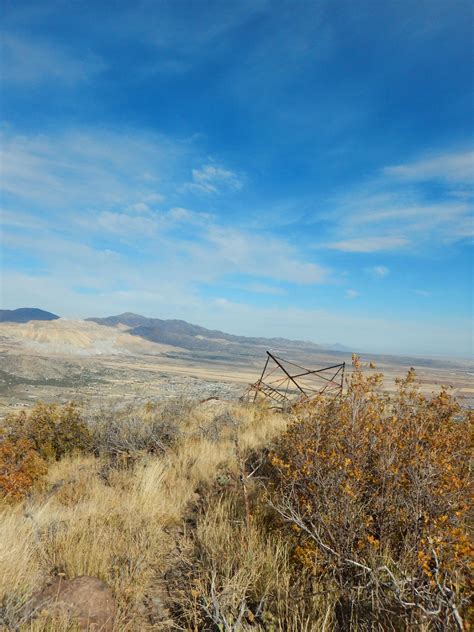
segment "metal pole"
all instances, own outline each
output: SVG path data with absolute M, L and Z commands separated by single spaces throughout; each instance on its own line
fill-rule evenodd
M 262 382 L 268 365 L 269 359 L 269 353 L 267 350 L 267 357 L 266 362 L 263 369 L 261 376 L 258 382 L 257 383 L 259 386 Z M 255 391 L 254 399 L 254 403 L 255 403 L 257 398 L 258 392 L 257 388 Z

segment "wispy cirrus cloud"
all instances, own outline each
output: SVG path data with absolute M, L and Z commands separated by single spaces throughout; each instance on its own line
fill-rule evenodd
M 230 229 L 217 226 L 212 226 L 209 230 L 206 237 L 210 244 L 212 251 L 217 254 L 227 267 L 235 272 L 239 271 L 243 273 L 306 285 L 321 283 L 327 281 L 329 276 L 329 269 L 316 263 L 305 261 L 295 247 L 291 245 L 283 239 L 266 234 L 256 234 L 237 229 Z
M 360 237 L 327 243 L 325 247 L 335 250 L 357 253 L 370 253 L 384 251 L 396 250 L 407 245 L 410 241 L 404 237 L 376 236 L 369 236 L 367 237 Z
M 240 190 L 243 185 L 243 180 L 238 174 L 231 170 L 215 164 L 204 165 L 199 169 L 192 169 L 192 181 L 186 184 L 187 188 L 191 190 L 208 194 L 215 194 L 228 191 L 234 192 Z
M 372 224 L 377 224 L 382 225 L 389 222 L 402 222 L 409 225 L 412 228 L 422 222 L 422 227 L 433 226 L 437 224 L 444 223 L 457 220 L 464 217 L 469 213 L 470 205 L 462 202 L 456 203 L 449 201 L 442 202 L 434 204 L 426 204 L 420 203 L 416 204 L 404 203 L 395 196 L 397 195 L 392 195 L 382 204 L 373 206 L 355 213 L 350 220 L 355 225 L 360 226 Z
M 118 211 L 107 210 L 99 212 L 94 212 L 74 217 L 75 224 L 92 233 L 101 233 L 105 236 L 115 236 L 126 242 L 133 242 L 139 239 L 146 242 L 156 238 L 159 233 L 163 234 L 184 226 L 198 230 L 208 226 L 212 222 L 211 214 L 197 212 L 181 207 L 173 207 L 167 210 L 152 208 L 142 202 Z
M 380 265 L 376 266 L 373 266 L 369 271 L 370 273 L 373 277 L 381 279 L 386 277 L 390 274 L 390 270 L 386 266 Z
M 158 227 L 158 223 L 155 218 L 147 215 L 130 214 L 123 212 L 104 211 L 97 214 L 96 221 L 96 229 L 103 231 L 109 235 L 114 234 L 120 236 L 129 237 L 144 236 L 146 235 L 151 236 L 155 234 Z
M 20 233 L 9 231 L 5 223 L 3 233 L 3 247 L 15 253 L 23 252 L 38 259 L 53 278 L 62 277 L 65 283 L 73 276 L 76 284 L 84 288 L 97 286 L 97 270 L 100 270 L 100 287 L 107 289 L 121 286 L 139 288 L 150 293 L 164 278 L 185 293 L 198 283 L 212 283 L 224 280 L 230 275 L 243 275 L 250 280 L 247 289 L 261 294 L 276 295 L 282 293 L 269 284 L 261 284 L 260 278 L 275 282 L 285 281 L 297 285 L 310 285 L 322 283 L 328 280 L 329 271 L 321 266 L 305 261 L 298 252 L 283 240 L 226 229 L 214 223 L 194 225 L 192 241 L 180 236 L 181 219 L 170 211 L 150 225 L 151 218 L 127 216 L 127 219 L 107 216 L 98 217 L 95 231 L 89 223 L 63 225 L 59 233 L 45 226 L 36 226 Z M 107 238 L 113 238 L 113 251 L 103 245 Z M 135 219 L 141 223 L 131 223 Z
M 16 135 L 4 131 L 0 136 L 3 150 L 1 184 L 4 195 L 40 206 L 45 204 L 51 212 L 59 208 L 63 214 L 78 208 L 94 210 L 98 208 L 104 213 L 103 220 L 108 224 L 145 226 L 146 222 L 128 220 L 126 216 L 132 213 L 141 214 L 145 211 L 162 207 L 165 200 L 177 208 L 186 207 L 196 192 L 211 196 L 238 192 L 243 186 L 243 177 L 222 165 L 206 163 L 199 170 L 191 167 L 199 158 L 200 151 L 196 141 L 179 141 L 160 134 L 145 134 L 131 130 L 98 130 L 85 128 L 67 131 L 54 135 Z M 114 217 L 117 211 L 126 214 L 122 217 Z M 192 173 L 192 182 L 187 181 L 188 173 Z
M 415 294 L 416 294 L 424 298 L 428 298 L 432 296 L 432 293 L 426 290 L 418 289 L 416 289 L 414 290 Z
M 473 236 L 472 213 L 474 209 L 471 190 L 474 181 L 473 168 L 474 152 L 461 151 L 438 155 L 434 158 L 420 160 L 381 169 L 381 174 L 375 177 L 364 186 L 343 195 L 335 204 L 334 220 L 334 232 L 340 237 L 325 243 L 328 248 L 347 252 L 364 253 L 431 248 L 453 243 Z
M 17 199 L 43 205 L 49 209 L 60 209 L 102 205 L 146 203 L 154 199 L 161 199 L 164 195 L 159 186 L 166 186 L 169 180 L 175 178 L 184 156 L 193 151 L 161 135 L 146 135 L 129 131 L 118 132 L 90 129 L 65 131 L 52 135 L 21 135 L 3 132 L 0 138 L 2 145 L 2 169 L 1 184 L 4 194 L 13 196 Z M 146 173 L 153 175 L 153 180 L 141 178 Z
M 385 167 L 384 173 L 390 176 L 417 182 L 442 180 L 451 183 L 474 184 L 474 151 L 461 151 L 441 154 L 407 163 Z

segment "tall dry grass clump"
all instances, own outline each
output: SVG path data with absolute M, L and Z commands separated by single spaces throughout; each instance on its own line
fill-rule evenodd
M 331 595 L 307 592 L 309 571 L 296 567 L 292 558 L 292 547 L 283 531 L 274 528 L 255 490 L 251 494 L 252 520 L 247 524 L 244 504 L 238 480 L 226 484 L 221 481 L 209 492 L 198 516 L 196 527 L 180 544 L 180 553 L 175 560 L 175 568 L 180 568 L 176 584 L 171 586 L 174 596 L 174 616 L 180 630 L 222 630 L 236 632 L 243 630 L 268 632 L 328 630 L 327 623 L 334 604 Z

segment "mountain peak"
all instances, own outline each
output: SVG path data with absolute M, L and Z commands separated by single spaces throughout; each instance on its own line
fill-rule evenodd
M 38 308 L 25 307 L 12 310 L 0 310 L 0 322 L 26 323 L 33 320 L 46 321 L 55 320 L 61 318 L 57 315 L 52 313 Z

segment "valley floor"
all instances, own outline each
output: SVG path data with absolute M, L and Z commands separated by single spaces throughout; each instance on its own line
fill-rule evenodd
M 68 355 L 47 356 L 14 352 L 0 342 L 0 419 L 13 409 L 28 407 L 39 401 L 64 403 L 70 400 L 89 403 L 136 401 L 158 401 L 183 396 L 200 401 L 212 397 L 236 401 L 245 390 L 248 384 L 258 379 L 265 359 L 265 349 L 249 357 L 208 357 L 204 354 L 188 353 L 157 355 L 74 356 Z M 474 373 L 467 362 L 434 362 L 430 366 L 414 358 L 373 358 L 377 369 L 385 374 L 384 388 L 393 392 L 396 379 L 404 374 L 410 366 L 414 366 L 424 394 L 429 395 L 443 385 L 451 386 L 454 393 L 465 407 L 474 407 Z M 350 367 L 350 354 L 312 354 L 289 358 L 312 368 L 318 368 L 345 361 Z

